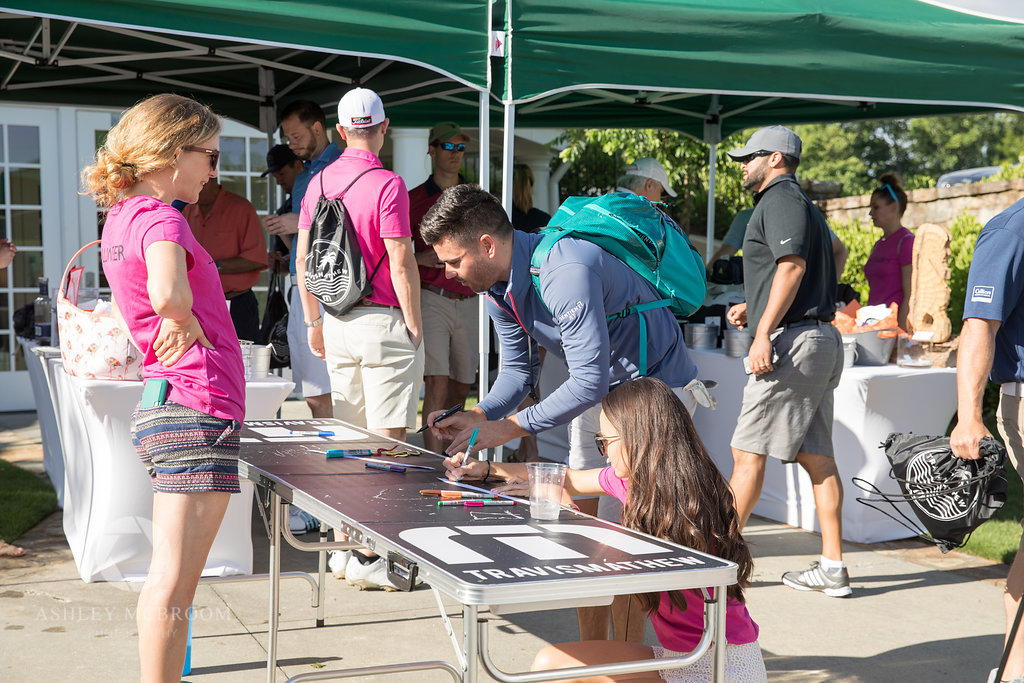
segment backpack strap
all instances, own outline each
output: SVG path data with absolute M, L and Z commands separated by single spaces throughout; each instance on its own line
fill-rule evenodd
M 547 258 L 554 244 L 562 238 L 572 234 L 574 230 L 558 227 L 544 228 L 540 233 L 543 237 L 532 253 L 530 264 L 530 273 L 535 291 L 546 311 L 551 312 L 542 296 L 539 278 L 540 268 L 542 264 Z
M 630 306 L 617 313 L 609 314 L 605 317 L 608 322 L 620 318 L 624 318 L 635 313 L 639 316 L 639 323 L 640 335 L 638 364 L 640 376 L 646 376 L 648 372 L 647 357 L 648 340 L 646 319 L 642 312 L 654 309 L 668 307 L 673 303 L 669 298 Z

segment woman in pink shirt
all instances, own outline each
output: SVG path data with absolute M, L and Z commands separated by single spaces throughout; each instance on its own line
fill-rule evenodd
M 704 447 L 683 404 L 668 386 L 655 378 L 644 377 L 620 385 L 603 399 L 597 443 L 599 451 L 608 458 L 609 467 L 587 470 L 567 470 L 564 491 L 570 497 L 605 494 L 623 501 L 622 525 L 737 563 L 737 583 L 729 588 L 726 618 L 726 681 L 766 682 L 766 673 L 758 641 L 758 628 L 747 611 L 742 594 L 752 572 L 752 558 L 739 529 L 732 496 L 727 484 Z M 635 595 L 648 615 L 661 646 L 619 641 L 588 641 L 550 645 L 541 650 L 534 662 L 535 671 L 634 660 L 682 656 L 695 648 L 704 630 L 703 597 L 697 589 Z M 688 667 L 601 678 L 596 680 L 698 682 L 711 681 L 711 650 Z M 449 478 L 481 478 L 488 466 L 483 462 L 467 460 L 462 453 L 445 460 Z M 526 476 L 526 465 L 491 463 L 489 473 L 515 482 Z M 514 489 L 518 485 L 511 483 L 493 490 Z
M 100 206 L 108 208 L 102 232 L 102 263 L 119 315 L 144 358 L 145 398 L 132 416 L 132 439 L 154 488 L 152 554 L 149 573 L 139 597 L 137 616 L 142 681 L 179 682 L 185 658 L 189 606 L 231 493 L 238 492 L 237 454 L 244 407 L 244 373 L 240 347 L 221 293 L 218 270 L 207 252 L 198 244 L 181 214 L 170 205 L 175 199 L 194 204 L 206 182 L 217 175 L 219 118 L 206 107 L 183 96 L 164 94 L 144 100 L 126 112 L 96 154 L 96 163 L 83 171 L 84 185 Z
M 902 218 L 907 206 L 907 198 L 899 175 L 895 173 L 885 173 L 880 178 L 881 185 L 871 194 L 869 214 L 875 226 L 882 228 L 883 236 L 876 242 L 864 267 L 864 271 L 869 287 L 868 305 L 888 305 L 895 302 L 898 306 L 898 324 L 905 331 L 911 290 L 914 234 L 902 225 Z

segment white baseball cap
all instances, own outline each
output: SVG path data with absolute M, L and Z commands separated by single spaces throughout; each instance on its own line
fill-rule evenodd
M 625 174 L 635 176 L 653 179 L 659 182 L 670 196 L 676 197 L 677 193 L 670 186 L 667 173 L 664 168 L 656 159 L 649 157 L 646 157 L 637 159 L 626 167 Z
M 344 128 L 364 128 L 376 125 L 384 121 L 386 117 L 383 104 L 379 96 L 372 90 L 357 87 L 347 92 L 340 100 L 338 106 L 338 117 L 340 125 Z

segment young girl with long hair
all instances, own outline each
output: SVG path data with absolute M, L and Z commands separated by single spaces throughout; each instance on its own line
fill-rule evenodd
M 880 186 L 871 193 L 869 214 L 875 226 L 882 229 L 883 235 L 874 245 L 864 267 L 864 271 L 870 289 L 867 305 L 889 305 L 895 302 L 898 307 L 898 322 L 901 328 L 906 329 L 912 280 L 912 256 L 915 235 L 901 223 L 907 207 L 907 195 L 902 186 L 902 180 L 898 174 L 892 172 L 881 175 L 879 179 Z
M 608 459 L 610 465 L 601 469 L 567 471 L 564 489 L 569 496 L 612 495 L 623 501 L 622 525 L 737 563 L 737 584 L 728 589 L 726 665 L 726 681 L 766 681 L 766 672 L 757 639 L 759 629 L 748 613 L 742 595 L 752 572 L 752 558 L 740 532 L 729 486 L 704 447 L 683 404 L 668 386 L 655 378 L 644 377 L 621 384 L 603 399 L 597 447 Z M 654 647 L 622 641 L 587 641 L 546 646 L 535 658 L 534 669 L 550 669 L 644 659 L 673 657 L 693 651 L 703 632 L 703 597 L 697 589 L 637 595 L 649 616 L 661 646 Z M 590 681 L 710 681 L 712 660 L 710 652 L 689 667 L 644 673 L 584 679 Z M 445 461 L 450 479 L 481 478 L 486 472 L 487 464 L 458 454 Z M 526 465 L 491 463 L 489 473 L 516 482 L 526 477 Z
M 217 266 L 195 239 L 182 215 L 170 205 L 174 200 L 195 203 L 204 184 L 216 176 L 220 120 L 209 108 L 183 96 L 164 94 L 150 97 L 126 111 L 96 154 L 95 163 L 82 171 L 86 191 L 107 211 L 102 234 L 102 263 L 116 306 L 130 335 L 143 355 L 146 382 L 166 383 L 166 397 L 136 409 L 132 418 L 132 439 L 153 486 L 153 555 L 137 609 L 141 681 L 180 682 L 185 655 L 189 606 L 231 494 L 239 491 L 237 460 L 245 399 L 244 370 L 239 342 L 222 295 Z

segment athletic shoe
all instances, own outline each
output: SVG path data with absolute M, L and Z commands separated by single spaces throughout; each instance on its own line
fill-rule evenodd
M 357 586 L 360 590 L 377 588 L 387 591 L 398 591 L 397 587 L 388 580 L 386 559 L 382 557 L 378 557 L 371 562 L 363 564 L 354 552 L 346 563 L 345 578 L 349 585 Z
M 330 551 L 328 559 L 328 567 L 336 579 L 346 579 L 346 570 L 348 562 L 351 558 L 351 551 Z
M 289 513 L 289 529 L 294 534 L 302 534 L 317 530 L 319 529 L 320 523 L 315 517 L 295 506 L 291 506 Z
M 374 558 L 366 564 L 361 563 L 357 553 L 352 552 L 345 571 L 345 578 L 349 585 L 357 586 L 360 590 L 377 588 L 387 591 L 395 591 L 399 590 L 387 577 L 387 563 L 385 558 L 381 557 Z M 414 585 L 419 586 L 424 582 L 417 577 Z
M 849 597 L 852 593 L 849 583 L 849 577 L 846 566 L 839 570 L 827 571 L 819 567 L 819 562 L 814 561 L 807 570 L 783 573 L 782 582 L 786 585 L 797 590 L 812 591 L 820 591 L 831 597 Z

